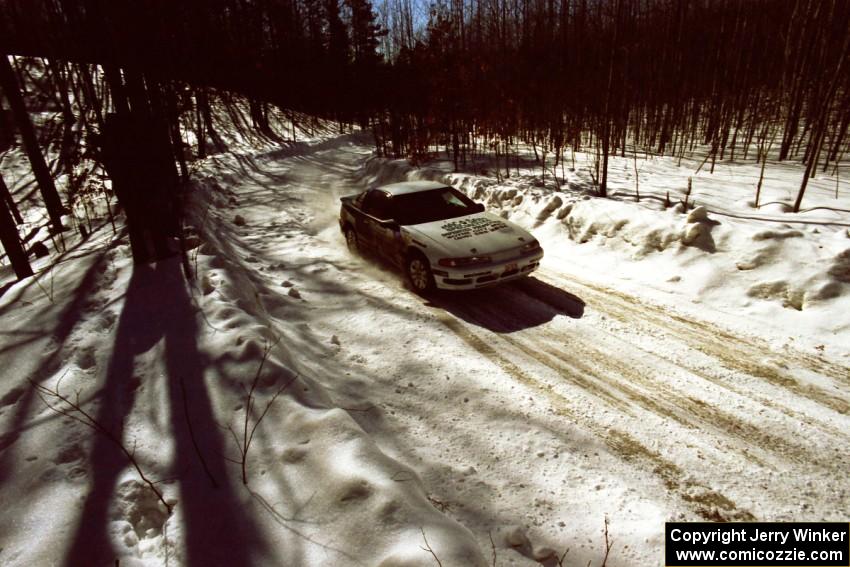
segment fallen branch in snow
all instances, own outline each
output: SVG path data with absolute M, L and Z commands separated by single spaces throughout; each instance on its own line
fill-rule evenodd
M 605 550 L 600 567 L 607 567 L 607 561 L 613 544 L 613 540 L 609 539 L 609 520 L 606 515 L 604 518 L 604 530 Z M 558 567 L 564 567 L 564 560 L 571 548 L 566 548 L 562 555 L 560 557 L 556 557 Z M 586 567 L 591 567 L 592 563 L 592 560 L 588 560 Z
M 425 543 L 425 547 L 420 546 L 421 550 L 427 551 L 433 556 L 439 567 L 442 567 L 442 563 L 434 551 L 431 547 L 428 541 L 425 533 L 424 528 L 420 527 L 420 530 L 423 536 Z
M 279 343 L 280 337 L 273 343 L 266 345 L 260 364 L 249 388 L 245 393 L 246 397 L 245 406 L 245 415 L 241 434 L 241 438 L 232 426 L 228 427 L 240 452 L 240 460 L 226 459 L 241 466 L 243 485 L 247 485 L 247 456 L 256 431 L 259 425 L 265 417 L 278 396 L 285 390 L 297 379 L 297 374 L 279 388 L 267 403 L 257 419 L 251 424 L 251 418 L 255 404 L 255 391 L 260 379 L 261 373 L 271 351 Z
M 32 277 L 38 287 L 46 297 L 47 297 L 51 304 L 55 303 L 54 298 L 54 264 L 50 264 L 50 265 L 47 269 L 50 276 L 49 282 L 50 286 L 49 290 L 45 288 L 42 284 L 39 279 L 40 273 L 34 273 Z
M 169 516 L 174 507 L 166 501 L 161 491 L 157 488 L 156 484 L 145 475 L 135 455 L 135 445 L 132 450 L 127 448 L 123 441 L 82 407 L 80 400 L 80 393 L 77 391 L 73 400 L 61 393 L 60 386 L 64 373 L 57 381 L 56 386 L 51 389 L 30 379 L 29 381 L 44 404 L 55 413 L 68 417 L 100 433 L 116 445 L 135 469 L 140 478 L 157 497 L 160 502 L 166 509 Z
M 566 548 L 562 555 L 557 559 L 559 567 L 564 567 L 564 563 L 563 562 L 566 556 L 570 550 L 569 546 L 568 548 Z
M 601 565 L 601 567 L 607 567 L 607 559 L 613 544 L 613 540 L 609 540 L 609 521 L 606 515 L 604 521 L 604 531 L 605 547 L 605 551 Z
M 490 541 L 492 553 L 492 567 L 496 567 L 496 561 L 497 557 L 495 544 L 492 536 L 492 532 L 488 530 L 488 536 Z
M 448 504 L 431 495 L 426 495 L 428 501 L 437 509 L 441 512 L 446 512 L 450 506 Z

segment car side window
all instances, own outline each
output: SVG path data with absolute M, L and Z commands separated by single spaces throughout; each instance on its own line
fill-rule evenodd
M 367 214 L 381 220 L 387 220 L 393 218 L 392 196 L 379 190 L 373 190 L 368 192 L 364 200 L 362 210 Z

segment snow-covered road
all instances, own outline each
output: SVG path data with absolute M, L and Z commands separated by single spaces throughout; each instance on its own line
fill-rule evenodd
M 535 201 L 533 183 L 493 189 L 487 197 L 527 207 L 526 217 L 547 250 L 541 269 L 525 281 L 489 289 L 422 298 L 407 290 L 401 274 L 348 252 L 338 226 L 339 198 L 391 177 L 407 166 L 372 160 L 369 136 L 356 134 L 257 151 L 211 156 L 199 167 L 191 212 L 190 262 L 198 277 L 190 290 L 184 284 L 176 261 L 133 267 L 127 242 L 103 229 L 39 278 L 5 286 L 0 301 L 4 324 L 0 366 L 8 370 L 0 394 L 0 507 L 17 511 L 0 517 L 0 563 L 16 566 L 48 564 L 162 565 L 422 566 L 548 565 L 599 566 L 607 556 L 608 567 L 661 565 L 664 525 L 669 520 L 846 521 L 850 503 L 850 389 L 845 316 L 822 319 L 847 302 L 846 228 L 837 208 L 826 223 L 792 232 L 788 227 L 702 225 L 684 220 L 685 214 L 612 200 L 597 206 L 588 195 L 544 192 Z M 27 380 L 71 394 L 114 438 L 48 409 Z M 266 407 L 246 460 L 246 485 L 241 481 L 238 432 L 256 421 Z M 718 255 L 677 243 L 696 226 L 717 238 Z M 175 508 L 170 515 L 118 448 L 118 439 Z M 783 275 L 783 254 L 805 268 L 802 274 Z M 620 265 L 617 247 L 638 249 L 640 256 Z M 743 269 L 729 258 L 757 254 Z M 749 315 L 779 314 L 777 326 Z M 735 286 L 722 286 L 723 277 L 739 277 Z M 245 398 L 256 376 L 256 397 Z M 805 320 L 801 333 L 787 325 Z
M 252 258 L 273 285 L 292 284 L 301 299 L 279 315 L 280 325 L 301 325 L 302 332 L 323 345 L 326 359 L 299 362 L 310 370 L 340 377 L 331 387 L 336 405 L 346 408 L 387 453 L 419 471 L 436 506 L 471 530 L 488 556 L 493 536 L 499 564 L 529 564 L 531 556 L 569 549 L 568 564 L 599 563 L 604 552 L 604 519 L 613 543 L 608 566 L 660 564 L 664 520 L 840 520 L 850 507 L 846 470 L 850 470 L 850 371 L 830 359 L 734 332 L 592 281 L 562 259 L 544 259 L 543 268 L 526 282 L 471 293 L 441 294 L 426 302 L 405 289 L 402 276 L 348 253 L 336 223 L 338 197 L 364 188 L 357 170 L 370 148 L 345 137 L 318 151 L 292 156 L 269 154 L 252 160 L 230 185 L 247 224 L 239 230 L 242 242 L 263 251 Z M 280 299 L 264 298 L 273 317 Z M 512 547 L 525 533 L 531 544 Z

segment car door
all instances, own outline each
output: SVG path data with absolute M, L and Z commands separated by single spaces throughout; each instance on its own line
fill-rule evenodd
M 394 203 L 392 196 L 388 196 L 384 204 L 377 214 L 379 222 L 374 225 L 373 230 L 375 246 L 377 253 L 390 262 L 400 265 L 403 263 L 402 253 L 403 245 L 401 236 L 400 227 L 396 219 Z
M 375 189 L 367 193 L 364 203 L 364 214 L 362 228 L 363 239 L 374 253 L 394 263 L 398 262 L 398 253 L 400 238 L 400 230 L 398 224 L 393 221 L 394 212 L 392 196 L 386 192 Z
M 360 248 L 369 251 L 375 251 L 375 226 L 377 221 L 374 214 L 380 206 L 380 202 L 382 198 L 382 192 L 375 189 L 371 189 L 366 193 L 361 206 L 361 214 L 358 216 L 355 229 L 357 233 Z

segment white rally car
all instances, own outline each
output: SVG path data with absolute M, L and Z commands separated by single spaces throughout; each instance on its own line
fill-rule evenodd
M 415 292 L 426 293 L 436 288 L 460 290 L 484 287 L 526 276 L 537 268 L 544 254 L 539 242 L 528 232 L 504 219 L 484 210 L 484 206 L 471 200 L 458 190 L 440 183 L 425 181 L 416 181 L 391 184 L 370 189 L 359 194 L 341 198 L 340 226 L 351 251 L 371 252 L 402 268 Z

